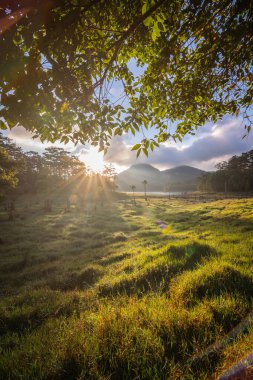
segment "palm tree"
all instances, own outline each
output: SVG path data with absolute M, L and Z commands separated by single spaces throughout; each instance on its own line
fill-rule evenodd
M 137 186 L 133 185 L 131 187 L 133 194 L 133 199 L 135 206 L 136 204 L 135 195 L 135 191 L 136 187 Z
M 148 183 L 145 179 L 142 183 L 144 185 L 144 189 L 145 199 L 147 202 L 147 196 L 146 187 Z

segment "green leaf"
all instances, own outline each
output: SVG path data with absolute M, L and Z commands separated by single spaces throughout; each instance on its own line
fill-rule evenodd
M 162 34 L 161 33 L 159 26 L 159 22 L 155 22 L 154 25 L 153 30 L 155 33 L 156 37 L 158 37 Z
M 144 25 L 148 27 L 153 25 L 154 21 L 152 17 L 150 16 L 148 16 L 148 17 L 144 19 L 143 24 L 144 22 Z
M 157 38 L 155 31 L 153 29 L 151 36 L 152 40 L 155 42 Z
M 114 135 L 122 135 L 122 131 L 120 127 L 117 127 L 114 132 Z
M 141 144 L 137 144 L 133 146 L 131 150 L 134 151 L 134 150 L 138 150 L 141 146 Z
M 145 148 L 143 148 L 144 155 L 145 154 L 148 158 L 148 150 Z
M 143 3 L 145 4 L 142 6 L 142 15 L 144 15 L 146 13 L 147 9 L 147 3 Z

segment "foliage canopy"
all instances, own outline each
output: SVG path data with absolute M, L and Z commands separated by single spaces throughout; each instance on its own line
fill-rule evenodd
M 243 153 L 239 156 L 235 156 L 231 157 L 228 161 L 224 161 L 216 165 L 217 171 L 208 173 L 201 177 L 199 185 L 199 189 L 203 191 L 214 191 L 219 192 L 223 191 L 234 192 L 253 192 L 253 150 L 248 151 L 250 152 Z
M 215 121 L 227 113 L 243 116 L 248 133 L 251 127 L 250 107 L 252 103 L 253 85 L 252 59 L 253 55 L 253 9 L 251 0 L 180 0 L 145 0 L 141 1 L 123 0 L 57 0 L 51 1 L 25 0 L 13 1 L 3 0 L 1 4 L 0 36 L 1 40 L 0 82 L 1 102 L 0 114 L 2 129 L 7 125 L 11 127 L 19 123 L 43 140 L 54 141 L 58 139 L 66 143 L 70 140 L 83 142 L 90 141 L 104 150 L 113 135 L 120 135 L 125 131 L 134 133 L 145 128 L 156 127 L 157 133 L 153 140 L 144 139 L 134 147 L 138 155 L 142 149 L 146 155 L 147 150 L 170 138 L 181 140 L 186 133 L 190 133 L 207 121 Z M 115 98 L 110 90 L 117 85 L 123 92 Z M 171 123 L 177 126 L 172 130 Z

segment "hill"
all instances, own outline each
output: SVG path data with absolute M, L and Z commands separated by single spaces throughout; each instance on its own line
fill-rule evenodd
M 138 164 L 132 166 L 119 174 L 118 173 L 117 182 L 120 191 L 129 191 L 131 185 L 136 185 L 136 191 L 143 191 L 143 186 L 142 184 L 143 180 L 147 180 L 148 184 L 148 191 L 163 191 L 166 189 L 170 191 L 192 191 L 196 190 L 198 180 L 205 172 L 199 169 L 189 166 L 180 166 L 173 168 L 161 171 L 151 165 L 147 164 Z
M 136 185 L 136 191 L 143 191 L 143 187 L 142 182 L 146 179 L 148 183 L 148 187 L 150 191 L 162 191 L 164 183 L 162 173 L 151 165 L 145 164 L 138 164 L 132 166 L 126 170 L 120 173 L 117 178 L 117 183 L 119 187 L 119 190 L 126 191 L 130 191 L 130 185 Z

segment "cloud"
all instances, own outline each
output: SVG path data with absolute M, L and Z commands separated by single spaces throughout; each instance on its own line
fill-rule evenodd
M 83 144 L 77 144 L 71 152 L 73 155 L 77 155 L 84 154 L 87 152 L 87 148 L 85 148 Z
M 226 117 L 223 121 L 215 125 L 208 124 L 198 130 L 195 136 L 188 136 L 184 139 L 182 144 L 177 144 L 170 142 L 163 144 L 152 152 L 150 151 L 148 159 L 143 153 L 137 160 L 136 153 L 130 150 L 134 140 L 130 135 L 124 134 L 113 138 L 107 154 L 105 155 L 104 160 L 107 163 L 113 163 L 119 172 L 133 164 L 140 163 L 148 163 L 162 169 L 180 165 L 190 165 L 201 168 L 205 170 L 213 170 L 216 164 L 221 161 L 226 160 L 233 155 L 248 151 L 253 148 L 253 143 L 252 134 L 243 139 L 244 130 L 239 119 Z M 77 144 L 76 146 L 70 143 L 66 145 L 56 142 L 55 144 L 47 143 L 43 143 L 38 139 L 32 139 L 32 134 L 20 126 L 12 129 L 7 135 L 26 151 L 31 150 L 35 150 L 42 153 L 46 147 L 54 145 L 65 149 L 78 156 L 87 154 L 90 149 L 90 145 Z
M 32 133 L 26 130 L 24 127 L 20 126 L 17 126 L 12 129 L 11 129 L 9 134 L 8 137 L 18 142 L 25 140 L 32 140 Z
M 66 144 L 61 143 L 58 141 L 54 143 L 48 142 L 43 142 L 43 144 L 39 138 L 32 138 L 33 134 L 29 131 L 27 131 L 24 127 L 20 126 L 16 126 L 9 131 L 8 136 L 11 139 L 19 146 L 21 146 L 24 151 L 34 150 L 40 153 L 44 152 L 45 148 L 52 146 L 64 148 L 65 149 L 76 154 L 75 150 L 76 151 L 78 152 L 78 148 L 79 149 L 83 148 L 83 145 L 77 146 L 75 148 L 74 144 L 70 143 Z
M 32 133 L 26 130 L 23 126 L 17 126 L 15 127 L 9 131 L 8 136 L 11 139 L 19 146 L 21 146 L 24 151 L 27 151 L 32 150 L 41 153 L 45 150 L 45 148 L 53 144 L 40 143 L 42 142 L 38 139 L 33 139 L 32 137 Z
M 209 127 L 209 133 L 208 128 L 204 128 L 203 135 L 199 131 L 196 137 L 187 140 L 187 145 L 183 143 L 179 148 L 173 144 L 166 143 L 161 145 L 160 148 L 150 153 L 148 158 L 142 157 L 136 160 L 136 153 L 131 151 L 131 147 L 124 142 L 124 137 L 114 139 L 106 157 L 106 160 L 119 165 L 128 166 L 137 163 L 148 163 L 162 169 L 180 165 L 191 165 L 208 170 L 212 170 L 216 163 L 229 158 L 233 155 L 248 151 L 253 148 L 252 139 L 252 134 L 245 139 L 242 138 L 244 132 L 239 119 L 227 119 L 220 123 Z

